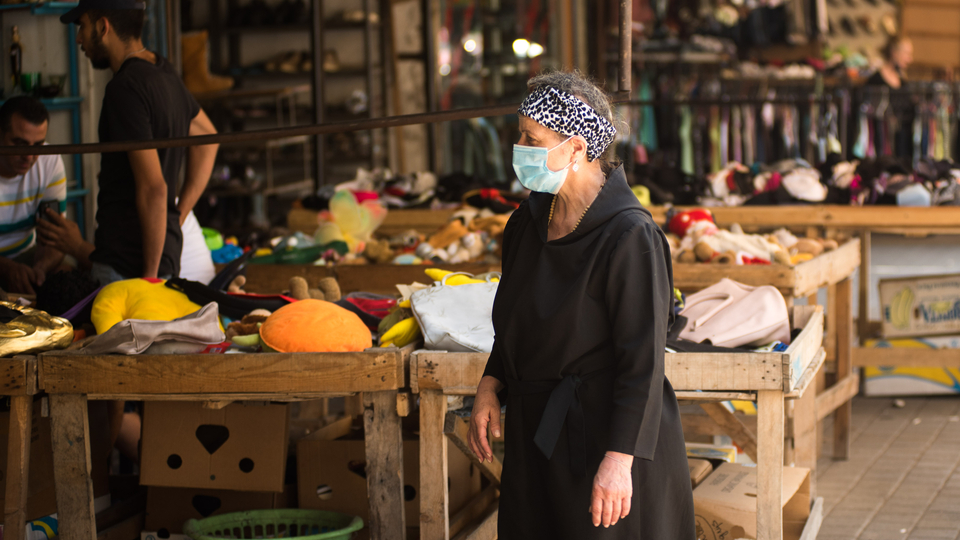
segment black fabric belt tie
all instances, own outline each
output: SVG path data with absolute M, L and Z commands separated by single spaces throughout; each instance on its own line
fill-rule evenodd
M 551 459 L 554 450 L 558 442 L 563 426 L 567 423 L 568 447 L 571 471 L 581 477 L 586 476 L 586 440 L 584 414 L 579 394 L 579 387 L 584 383 L 612 370 L 612 365 L 582 376 L 570 374 L 559 381 L 524 381 L 508 379 L 507 389 L 510 395 L 519 396 L 551 392 L 534 437 L 534 442 L 547 459 Z

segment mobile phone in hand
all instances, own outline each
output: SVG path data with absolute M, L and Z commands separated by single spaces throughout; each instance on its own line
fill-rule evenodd
M 43 219 L 50 220 L 50 217 L 46 214 L 46 209 L 50 209 L 55 213 L 59 213 L 60 203 L 58 200 L 42 200 L 38 209 L 38 219 Z

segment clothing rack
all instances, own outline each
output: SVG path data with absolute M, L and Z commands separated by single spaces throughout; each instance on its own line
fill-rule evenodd
M 844 155 L 850 97 L 849 88 L 843 87 L 824 89 L 822 81 L 771 81 L 762 79 L 726 80 L 715 78 L 706 80 L 680 77 L 660 77 L 656 91 L 649 76 L 642 76 L 635 98 L 621 102 L 632 128 L 630 134 L 620 141 L 630 147 L 621 153 L 629 173 L 638 165 L 652 164 L 679 168 L 684 175 L 700 178 L 722 169 L 734 161 L 748 165 L 785 159 L 803 159 L 811 163 L 823 163 L 832 152 Z

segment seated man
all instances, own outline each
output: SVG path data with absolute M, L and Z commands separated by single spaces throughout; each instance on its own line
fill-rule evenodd
M 58 212 L 65 212 L 67 190 L 64 163 L 59 155 L 2 155 L 0 159 L 0 283 L 7 291 L 29 294 L 35 294 L 34 287 L 42 284 L 46 275 L 60 264 L 65 255 L 52 246 L 37 245 L 35 229 L 41 202 L 54 201 Z M 25 95 L 8 99 L 0 109 L 0 144 L 8 146 L 40 146 L 45 144 L 49 122 L 47 109 L 39 100 Z

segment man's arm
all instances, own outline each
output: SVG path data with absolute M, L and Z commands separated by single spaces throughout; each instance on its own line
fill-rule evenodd
M 38 285 L 42 285 L 44 278 L 60 265 L 64 257 L 64 253 L 52 247 L 42 245 L 38 243 L 35 248 L 34 263 L 33 267 L 38 279 Z
M 74 257 L 81 269 L 87 270 L 91 269 L 91 262 L 89 258 L 95 249 L 93 244 L 84 240 L 80 233 L 79 226 L 74 222 L 68 220 L 59 213 L 46 209 L 46 219 L 40 219 L 37 223 L 37 246 L 68 254 Z
M 167 217 L 167 185 L 163 176 L 158 153 L 156 149 L 127 152 L 134 175 L 136 195 L 136 205 L 142 231 L 143 269 L 142 277 L 153 278 L 157 277 L 166 235 Z
M 195 146 L 188 148 L 185 180 L 179 195 L 178 209 L 180 213 L 180 221 L 181 227 L 189 213 L 193 208 L 205 189 L 211 176 L 219 146 L 215 145 Z M 200 109 L 199 113 L 191 122 L 189 130 L 189 136 L 212 135 L 218 132 L 204 111 Z

